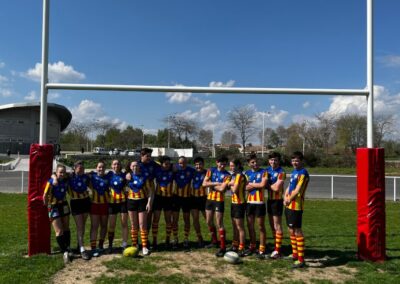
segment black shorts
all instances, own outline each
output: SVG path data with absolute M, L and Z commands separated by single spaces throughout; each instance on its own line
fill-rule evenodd
M 243 204 L 232 204 L 231 207 L 231 218 L 239 219 L 243 219 L 245 215 L 246 211 L 246 205 L 245 203 Z
M 220 201 L 208 200 L 207 198 L 205 209 L 206 210 L 212 211 L 219 212 L 223 213 L 224 211 L 224 201 Z
M 172 211 L 177 212 L 179 212 L 181 208 L 183 212 L 186 213 L 190 212 L 191 208 L 191 198 L 189 197 L 187 197 L 173 196 L 173 206 Z
M 147 197 L 142 199 L 135 200 L 131 199 L 128 199 L 127 203 L 127 207 L 128 211 L 135 211 L 142 212 L 146 211 L 146 208 L 148 201 Z
M 63 201 L 62 203 L 59 203 L 51 205 L 48 206 L 48 214 L 49 218 L 51 221 L 56 219 L 59 218 L 67 216 L 70 214 L 70 209 L 67 201 Z
M 168 197 L 157 195 L 155 195 L 152 211 L 163 211 L 161 210 L 168 211 L 172 211 L 173 205 L 173 199 L 172 197 Z
M 286 208 L 285 209 L 285 213 L 287 225 L 290 229 L 299 228 L 303 227 L 302 226 L 302 217 L 303 211 L 301 210 L 293 210 Z
M 191 209 L 195 209 L 201 211 L 205 211 L 206 204 L 207 198 L 206 196 L 200 197 L 196 197 L 192 196 L 191 199 Z
M 283 214 L 283 200 L 281 199 L 277 200 L 268 200 L 267 203 L 267 211 L 269 215 L 276 216 L 282 216 Z
M 265 203 L 260 204 L 248 203 L 247 204 L 246 212 L 247 216 L 249 216 L 262 217 L 266 215 L 266 207 Z
M 72 199 L 70 200 L 71 212 L 73 216 L 89 213 L 90 213 L 91 205 L 91 201 L 89 197 L 88 198 L 80 199 Z
M 109 203 L 108 209 L 109 215 L 115 215 L 119 213 L 126 213 L 128 212 L 127 207 L 127 202 L 125 201 L 126 202 L 116 203 Z

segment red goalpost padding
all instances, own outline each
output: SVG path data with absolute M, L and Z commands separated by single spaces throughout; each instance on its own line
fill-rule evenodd
M 43 203 L 43 195 L 45 184 L 50 177 L 52 172 L 53 158 L 53 145 L 44 145 L 32 144 L 30 150 L 29 174 L 28 189 L 28 255 L 30 256 L 41 253 L 45 253 L 49 254 L 51 251 L 51 229 L 47 209 Z
M 385 177 L 384 148 L 357 148 L 357 210 L 358 212 L 357 229 L 358 258 L 363 260 L 378 261 L 384 261 L 386 258 L 386 243 L 385 239 L 386 235 L 385 210 Z

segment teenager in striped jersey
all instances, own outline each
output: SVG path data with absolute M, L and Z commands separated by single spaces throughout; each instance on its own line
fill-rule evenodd
M 301 268 L 305 267 L 304 254 L 304 236 L 302 230 L 302 216 L 304 208 L 304 202 L 305 194 L 309 181 L 309 175 L 303 164 L 304 155 L 300 152 L 294 152 L 291 158 L 291 162 L 294 169 L 291 174 L 290 183 L 286 190 L 285 195 L 284 203 L 286 207 L 285 209 L 286 221 L 289 229 L 294 263 L 292 268 Z
M 138 161 L 132 161 L 127 171 L 130 173 L 130 179 L 127 184 L 128 196 L 127 206 L 131 225 L 131 230 L 132 246 L 138 246 L 138 238 L 139 228 L 140 228 L 142 247 L 142 253 L 145 257 L 150 254 L 148 247 L 148 242 L 147 219 L 148 213 L 151 209 L 153 194 L 153 188 L 154 184 L 144 175 L 142 173 Z
M 283 200 L 284 182 L 286 178 L 286 174 L 284 170 L 280 165 L 281 154 L 274 152 L 268 155 L 268 161 L 270 166 L 267 168 L 268 176 L 268 193 L 267 210 L 269 218 L 269 222 L 275 241 L 274 251 L 272 252 L 271 257 L 273 259 L 278 259 L 282 257 L 280 252 L 282 243 L 283 235 L 282 224 L 283 204 Z
M 245 242 L 245 237 L 244 220 L 246 209 L 245 189 L 247 182 L 246 176 L 242 173 L 243 171 L 243 167 L 241 161 L 238 159 L 234 159 L 236 160 L 230 161 L 230 170 L 233 172 L 229 186 L 231 190 L 231 216 L 233 233 L 233 237 L 232 246 L 231 250 L 236 252 L 242 257 L 244 256 Z

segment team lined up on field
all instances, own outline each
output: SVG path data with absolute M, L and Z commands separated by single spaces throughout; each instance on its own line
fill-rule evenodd
M 183 211 L 184 229 L 183 247 L 189 250 L 190 214 L 192 214 L 193 224 L 197 237 L 198 247 L 205 247 L 199 221 L 200 213 L 205 217 L 211 237 L 211 242 L 206 247 L 220 247 L 215 256 L 222 257 L 227 250 L 225 240 L 226 233 L 223 222 L 225 191 L 231 190 L 231 214 L 233 233 L 231 250 L 236 251 L 241 257 L 255 254 L 260 258 L 266 258 L 266 239 L 265 218 L 267 211 L 272 232 L 275 237 L 275 248 L 269 258 L 276 259 L 281 258 L 282 230 L 282 215 L 284 206 L 288 228 L 289 227 L 294 267 L 304 267 L 304 238 L 301 228 L 305 192 L 310 177 L 302 165 L 303 157 L 302 152 L 295 152 L 292 157 L 292 163 L 294 170 L 291 175 L 290 183 L 284 193 L 284 183 L 286 175 L 279 163 L 280 157 L 278 153 L 271 153 L 268 160 L 270 165 L 267 169 L 260 168 L 255 153 L 246 158 L 250 169 L 244 172 L 240 160 L 228 161 L 227 157 L 221 157 L 216 160 L 216 166 L 206 170 L 202 158 L 194 158 L 194 168 L 188 166 L 186 157 L 180 157 L 177 165 L 172 165 L 170 157 L 162 156 L 157 164 L 151 158 L 151 149 L 143 148 L 140 161 L 132 161 L 123 172 L 119 160 L 112 161 L 112 170 L 105 174 L 105 164 L 101 161 L 97 164 L 96 171 L 85 173 L 82 161 L 75 164 L 73 173 L 67 174 L 64 166 L 59 166 L 46 185 L 43 198 L 49 210 L 49 217 L 55 231 L 57 241 L 63 253 L 65 263 L 70 260 L 70 241 L 69 218 L 70 210 L 76 223 L 78 245 L 82 258 L 87 260 L 94 256 L 98 256 L 104 249 L 104 241 L 108 232 L 108 251 L 112 252 L 117 213 L 121 215 L 122 235 L 122 248 L 127 247 L 128 235 L 128 215 L 131 225 L 131 236 L 132 246 L 138 246 L 139 232 L 142 246 L 142 255 L 150 255 L 148 238 L 149 230 L 152 230 L 152 251 L 158 250 L 158 228 L 162 210 L 164 214 L 166 234 L 165 246 L 175 250 L 178 246 L 178 230 L 179 212 Z M 91 252 L 85 250 L 83 240 L 85 223 L 89 213 L 91 221 L 90 237 L 91 243 Z M 245 248 L 245 235 L 244 220 L 246 216 L 250 242 L 249 246 Z M 259 245 L 257 250 L 256 243 L 256 222 L 259 230 Z M 67 191 L 70 197 L 71 211 L 66 199 Z M 268 202 L 263 194 L 266 189 L 268 193 Z M 225 169 L 229 161 L 230 173 Z

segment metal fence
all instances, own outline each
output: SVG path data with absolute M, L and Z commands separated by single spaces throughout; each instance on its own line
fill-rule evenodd
M 312 199 L 346 199 L 355 200 L 357 195 L 356 188 L 356 176 L 352 175 L 310 175 L 310 182 L 308 186 L 306 197 Z M 24 171 L 0 171 L 0 192 L 11 193 L 27 193 L 28 189 L 28 172 Z M 398 201 L 397 190 L 397 184 L 400 177 L 387 176 L 385 179 L 385 190 L 386 200 Z M 289 183 L 289 178 L 286 179 L 285 186 Z

